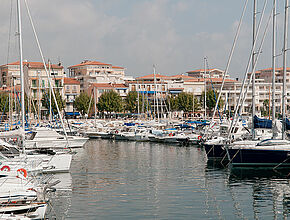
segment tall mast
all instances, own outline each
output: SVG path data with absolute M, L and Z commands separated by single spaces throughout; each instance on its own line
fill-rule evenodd
M 94 118 L 94 125 L 96 129 L 96 119 L 97 105 L 96 90 L 95 89 L 96 89 L 94 85 L 94 91 L 93 90 L 94 94 L 94 111 L 95 109 Z
M 284 37 L 283 56 L 283 82 L 282 101 L 282 117 L 283 121 L 282 132 L 282 137 L 283 141 L 285 138 L 286 124 L 286 97 L 287 99 L 286 92 L 286 80 L 287 64 L 286 60 L 287 56 L 287 50 L 288 26 L 288 0 L 285 0 L 285 12 L 284 31 Z
M 21 22 L 21 13 L 20 4 L 20 0 L 17 0 L 17 4 L 18 20 L 18 32 L 19 42 L 19 46 L 20 68 L 20 74 L 21 92 L 21 113 L 22 127 L 24 131 L 23 132 L 25 131 L 25 109 L 24 102 L 25 104 L 24 97 L 24 80 L 23 63 L 23 58 L 22 43 L 22 39 Z M 24 136 L 23 138 L 23 151 L 24 149 Z
M 48 79 L 49 89 L 49 114 L 50 126 L 52 126 L 52 85 L 50 85 L 50 81 Z M 49 59 L 48 61 L 49 73 L 49 77 L 51 77 L 51 63 Z
M 204 57 L 204 78 L 203 76 L 204 80 L 204 120 L 206 120 L 206 107 L 207 109 L 206 100 L 207 102 L 206 94 L 207 96 L 206 87 L 206 57 Z
M 154 114 L 153 117 L 155 121 L 156 113 L 156 85 L 155 70 L 155 65 L 153 65 L 153 69 L 154 81 L 154 106 L 153 111 L 154 109 Z
M 272 138 L 275 138 L 276 134 L 274 134 L 275 116 L 276 112 L 275 105 L 275 81 L 276 63 L 276 0 L 273 0 L 273 24 L 272 49 L 272 125 L 272 131 L 273 135 Z M 270 117 L 270 114 L 269 115 Z
M 255 82 L 256 76 L 255 78 L 255 73 L 252 73 L 252 139 L 255 139 L 256 135 L 255 136 L 254 121 L 254 117 L 256 113 L 255 109 L 256 107 L 256 99 L 255 95 L 256 93 L 255 86 Z M 256 17 L 257 11 L 256 13 L 257 2 L 258 1 L 254 0 L 253 11 L 253 46 L 254 47 L 256 35 Z M 255 61 L 255 51 L 253 48 L 252 61 L 252 72 L 254 71 Z
M 40 105 L 40 85 L 41 87 L 40 78 L 40 71 L 38 71 L 38 123 L 40 123 L 40 110 L 41 112 Z
M 137 111 L 138 115 L 137 118 L 139 119 L 140 110 L 139 97 L 139 84 L 137 79 L 137 89 L 136 87 L 137 95 Z

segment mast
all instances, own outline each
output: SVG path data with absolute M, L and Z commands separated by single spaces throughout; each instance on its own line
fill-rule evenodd
M 284 37 L 283 56 L 283 81 L 282 100 L 282 117 L 283 121 L 282 126 L 282 137 L 283 141 L 285 139 L 286 123 L 286 100 L 287 96 L 286 89 L 286 82 L 287 64 L 287 60 L 286 62 L 287 54 L 287 50 L 288 26 L 288 0 L 285 0 L 285 12 L 284 31 Z
M 9 100 L 9 123 L 8 121 L 9 126 L 9 130 L 11 130 L 12 124 L 12 115 L 11 110 L 12 112 L 11 107 L 11 96 L 12 86 L 12 82 L 10 79 L 10 85 L 9 98 L 8 96 Z
M 50 126 L 52 126 L 52 93 L 51 95 L 52 91 L 52 85 L 50 85 L 50 81 L 48 79 L 49 89 L 49 114 Z M 49 77 L 51 77 L 51 64 L 49 59 L 48 61 L 49 73 Z
M 20 68 L 20 74 L 21 92 L 21 117 L 23 133 L 23 142 L 22 140 L 23 146 L 23 151 L 25 151 L 24 144 L 25 137 L 24 139 L 25 133 L 25 109 L 24 102 L 25 104 L 24 97 L 24 81 L 23 62 L 23 57 L 22 44 L 22 40 L 21 21 L 21 13 L 20 4 L 20 0 L 17 0 L 17 4 L 18 20 L 18 28 L 19 46 L 19 50 L 20 64 L 19 62 Z
M 206 87 L 206 57 L 204 57 L 204 78 L 203 76 L 204 80 L 204 112 L 205 110 L 204 115 L 204 120 L 206 120 L 206 107 L 207 109 L 206 100 L 207 102 L 206 94 L 207 96 Z
M 139 84 L 137 79 L 137 89 L 136 87 L 137 95 L 137 111 L 138 115 L 137 118 L 139 119 L 140 110 L 139 99 Z
M 193 95 L 192 104 L 192 109 L 193 107 L 192 114 L 192 121 L 194 118 L 194 106 L 195 102 L 194 104 L 195 97 L 194 96 L 194 92 L 191 94 Z
M 274 131 L 275 124 L 275 116 L 276 112 L 275 105 L 275 84 L 276 60 L 276 0 L 273 0 L 273 21 L 272 46 L 272 134 L 273 132 L 272 136 L 273 140 L 277 135 Z M 269 116 L 270 118 L 270 113 Z
M 96 129 L 96 114 L 97 108 L 96 103 L 97 101 L 96 96 L 95 85 L 94 88 L 94 111 L 95 109 L 94 118 L 94 123 Z
M 255 73 L 252 73 L 252 139 L 255 139 L 256 135 L 255 136 L 254 121 L 254 117 L 256 113 L 255 109 L 256 107 L 256 100 L 255 96 L 256 92 L 255 87 L 256 86 L 255 82 L 256 76 L 255 78 Z M 253 41 L 252 43 L 254 48 L 254 46 L 256 35 L 256 17 L 257 11 L 256 13 L 257 2 L 258 1 L 254 0 L 253 11 Z M 253 49 L 252 60 L 252 72 L 254 71 L 255 61 L 255 52 Z
M 141 110 L 142 116 L 144 112 L 144 115 L 145 115 L 145 106 L 144 106 L 145 103 L 144 103 L 144 92 L 142 92 L 142 110 Z M 142 88 L 144 88 L 144 81 L 142 81 Z M 139 101 L 139 98 L 138 98 Z M 141 91 L 143 91 L 141 90 Z M 140 86 L 141 86 L 141 85 Z M 143 116 L 142 117 L 143 117 Z
M 40 122 L 40 85 L 41 87 L 40 78 L 40 71 L 38 71 L 38 125 Z

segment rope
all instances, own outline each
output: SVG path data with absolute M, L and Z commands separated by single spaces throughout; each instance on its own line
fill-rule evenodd
M 240 149 L 239 149 L 228 163 L 227 165 L 226 163 L 226 166 L 230 166 L 229 165 L 240 151 Z
M 277 168 L 289 159 L 289 156 L 287 156 L 287 158 L 282 162 L 273 168 L 274 171 L 276 168 Z M 290 174 L 289 172 L 288 176 Z
M 7 62 L 6 62 L 8 65 L 9 61 L 10 51 L 11 37 L 12 21 L 13 5 L 13 1 L 11 0 L 10 11 L 10 19 L 9 28 L 8 41 L 7 56 Z

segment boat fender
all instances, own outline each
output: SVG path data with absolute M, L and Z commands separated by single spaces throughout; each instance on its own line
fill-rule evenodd
M 201 140 L 202 138 L 203 137 L 199 135 L 198 138 L 198 140 Z
M 6 165 L 2 167 L 1 170 L 2 171 L 6 171 L 10 172 L 10 170 L 11 170 L 9 166 Z
M 18 178 L 22 177 L 26 178 L 27 177 L 27 173 L 26 169 L 22 168 L 21 168 L 17 170 L 17 176 Z

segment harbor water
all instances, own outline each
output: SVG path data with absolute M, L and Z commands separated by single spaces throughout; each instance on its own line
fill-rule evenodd
M 289 216 L 290 202 L 289 170 L 282 170 L 262 169 L 258 170 L 250 169 L 234 169 L 221 167 L 219 163 L 208 163 L 203 149 L 197 146 L 184 147 L 178 146 L 144 142 L 126 142 L 96 139 L 88 141 L 83 149 L 79 149 L 73 160 L 70 174 L 58 174 L 64 186 L 59 186 L 60 190 L 56 192 L 51 202 L 51 208 L 48 216 L 60 219 L 285 219 Z

